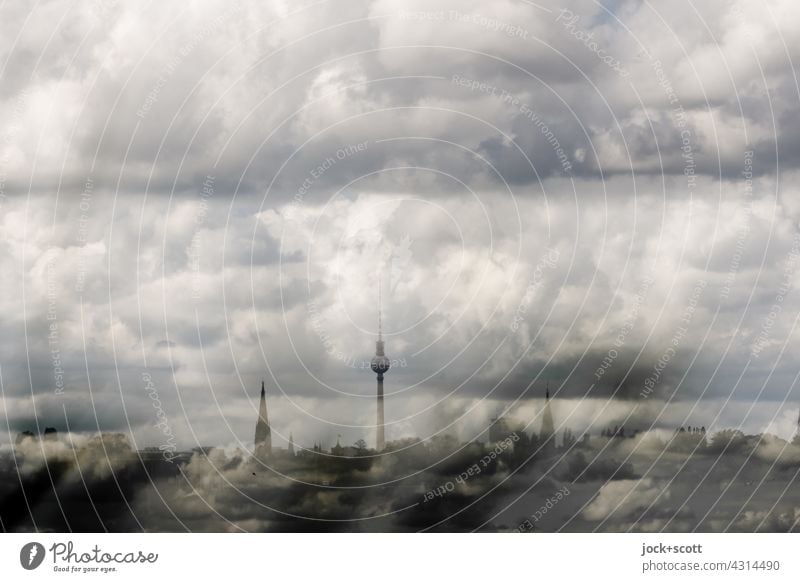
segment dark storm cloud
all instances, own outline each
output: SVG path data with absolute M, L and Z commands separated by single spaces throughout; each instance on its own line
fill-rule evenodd
M 265 464 L 241 449 L 214 449 L 170 462 L 157 450 L 139 459 L 121 434 L 90 438 L 64 434 L 40 441 L 28 436 L 0 457 L 0 468 L 4 477 L 0 499 L 0 517 L 5 531 L 474 531 L 796 531 L 800 515 L 794 486 L 800 461 L 799 446 L 767 434 L 754 436 L 731 430 L 705 434 L 664 431 L 623 438 L 591 437 L 549 454 L 541 452 L 534 436 L 531 449 L 520 440 L 511 448 L 466 444 L 456 447 L 454 439 L 438 438 L 424 444 L 407 441 L 381 457 L 335 457 L 304 452 L 292 460 L 282 453 Z

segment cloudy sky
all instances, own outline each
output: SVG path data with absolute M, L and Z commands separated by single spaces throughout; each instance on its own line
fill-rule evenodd
M 3 4 L 0 43 L 0 373 L 4 419 L 0 443 L 9 443 L 20 429 L 129 433 L 137 446 L 163 444 L 165 422 L 181 447 L 211 444 L 251 445 L 261 379 L 266 381 L 275 444 L 291 434 L 301 445 L 374 438 L 374 374 L 363 367 L 374 351 L 380 287 L 387 355 L 395 361 L 386 381 L 387 439 L 448 432 L 464 439 L 482 438 L 489 418 L 504 410 L 537 428 L 546 384 L 559 400 L 557 426 L 596 430 L 624 419 L 643 428 L 691 424 L 793 435 L 800 398 L 797 318 L 800 274 L 800 91 L 795 64 L 800 52 L 800 9 L 790 0 L 679 2 L 663 6 L 635 0 L 569 1 L 547 6 L 525 1 L 479 1 L 193 2 L 173 6 L 93 0 Z

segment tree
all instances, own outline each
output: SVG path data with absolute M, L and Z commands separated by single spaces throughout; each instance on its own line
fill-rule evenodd
M 367 444 L 365 440 L 364 439 L 360 439 L 355 442 L 353 446 L 359 451 L 362 451 L 367 449 Z

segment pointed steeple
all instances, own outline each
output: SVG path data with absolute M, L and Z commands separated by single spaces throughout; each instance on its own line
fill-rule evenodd
M 266 456 L 270 455 L 272 451 L 271 432 L 268 419 L 266 400 L 265 385 L 262 379 L 260 404 L 259 407 L 259 415 L 256 427 L 254 443 L 255 447 L 255 452 L 257 456 Z
M 290 437 L 288 447 L 288 452 L 290 456 L 294 456 L 295 454 L 295 450 L 293 438 L 293 435 L 290 431 Z
M 555 432 L 553 418 L 551 408 L 549 392 L 549 381 L 546 391 L 546 399 L 542 415 L 542 423 L 539 437 L 543 447 L 546 450 L 554 448 L 555 444 Z

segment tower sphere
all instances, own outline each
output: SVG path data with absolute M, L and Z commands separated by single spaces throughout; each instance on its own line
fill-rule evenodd
M 371 370 L 377 374 L 384 374 L 389 370 L 390 366 L 390 362 L 389 358 L 382 354 L 376 356 L 372 358 L 371 363 Z

